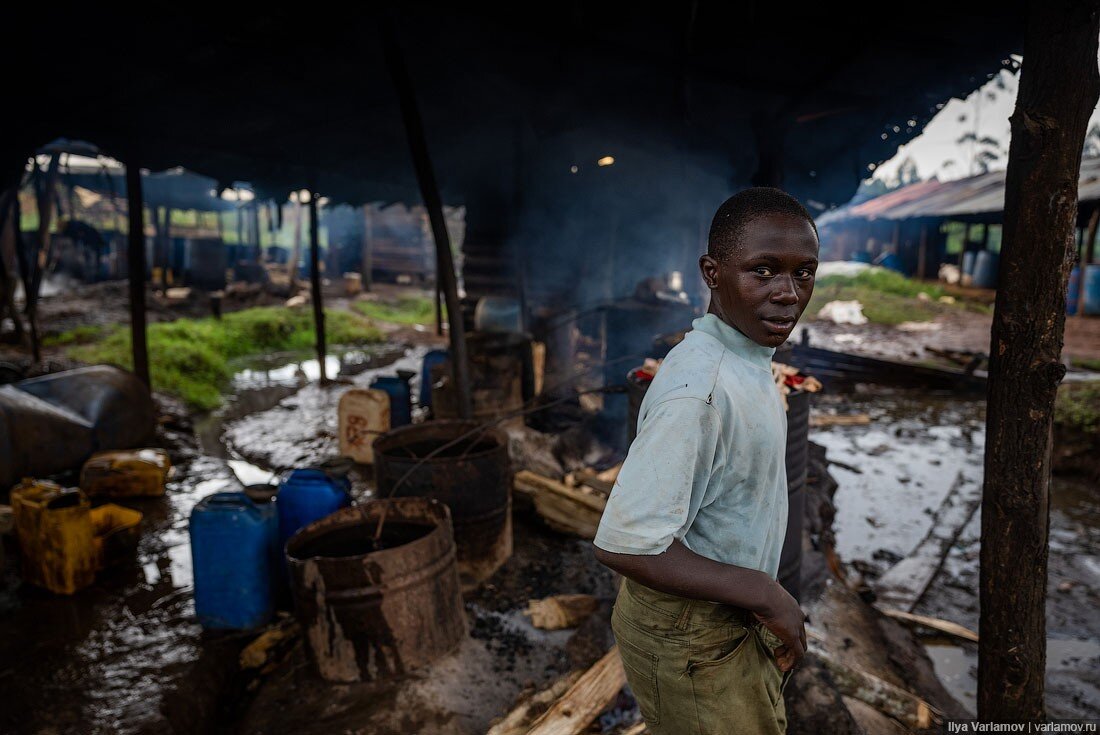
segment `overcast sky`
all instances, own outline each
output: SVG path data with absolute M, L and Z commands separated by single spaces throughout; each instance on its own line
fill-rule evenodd
M 998 76 L 988 82 L 964 100 L 952 99 L 928 124 L 922 134 L 906 145 L 901 146 L 895 156 L 875 170 L 873 177 L 889 181 L 896 180 L 898 168 L 906 158 L 913 158 L 921 180 L 935 176 L 942 180 L 961 178 L 980 172 L 975 162 L 976 147 L 968 143 L 958 143 L 959 137 L 968 132 L 977 132 L 977 138 L 990 137 L 999 142 L 999 159 L 988 164 L 990 169 L 1002 169 L 1006 166 L 1010 132 L 1008 119 L 1014 108 L 1018 82 L 1018 71 L 1002 70 Z M 1090 125 L 1100 122 L 1100 106 L 1094 111 Z

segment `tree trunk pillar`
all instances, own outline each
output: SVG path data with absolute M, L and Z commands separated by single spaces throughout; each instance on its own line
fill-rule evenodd
M 1046 640 L 1045 619 L 1048 543 L 1050 464 L 1054 399 L 1065 369 L 1060 360 L 1064 332 L 1066 287 L 1074 256 L 1080 160 L 1087 123 L 1100 93 L 1100 76 L 1097 69 L 1097 42 L 1100 31 L 1100 2 L 1033 1 L 1029 4 L 1023 63 L 1016 108 L 1011 118 L 1012 135 L 1006 176 L 1004 226 L 998 290 L 991 335 L 984 490 L 982 503 L 978 715 L 982 721 L 1034 721 L 1043 718 Z

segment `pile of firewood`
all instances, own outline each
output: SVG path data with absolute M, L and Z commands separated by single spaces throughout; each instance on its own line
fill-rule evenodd
M 526 470 L 517 473 L 514 480 L 514 488 L 516 492 L 531 499 L 538 514 L 548 526 L 557 531 L 589 539 L 594 538 L 602 514 L 620 468 L 621 464 L 602 472 L 587 469 L 568 474 L 560 481 Z

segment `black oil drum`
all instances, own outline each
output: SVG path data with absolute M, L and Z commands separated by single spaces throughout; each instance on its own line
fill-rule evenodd
M 513 477 L 506 436 L 496 428 L 479 429 L 478 422 L 438 420 L 401 428 L 382 435 L 372 443 L 375 459 L 374 470 L 378 496 L 382 498 L 411 496 L 432 498 L 446 504 L 450 508 L 458 554 L 458 568 L 464 587 L 474 586 L 491 576 L 512 554 L 511 493 Z M 437 455 L 424 459 L 433 452 L 445 447 Z

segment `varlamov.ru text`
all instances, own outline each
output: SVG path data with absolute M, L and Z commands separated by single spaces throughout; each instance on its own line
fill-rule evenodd
M 1099 733 L 1098 723 L 1094 721 L 1062 722 L 1012 723 L 1004 723 L 969 721 L 947 721 L 946 726 L 946 732 L 952 733 Z

